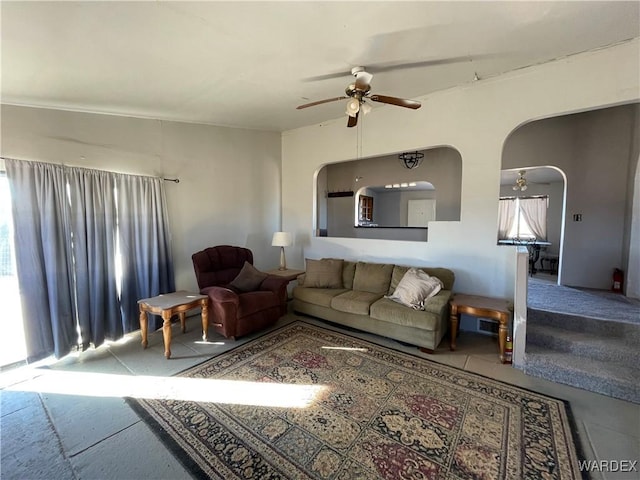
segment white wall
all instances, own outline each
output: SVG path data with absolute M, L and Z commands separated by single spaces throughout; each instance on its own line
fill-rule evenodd
M 520 125 L 533 120 L 605 106 L 638 101 L 640 97 L 640 41 L 636 39 L 612 47 L 566 58 L 422 97 L 423 107 L 415 111 L 389 106 L 375 108 L 362 122 L 362 157 L 368 157 L 444 145 L 455 147 L 462 155 L 462 213 L 460 222 L 434 222 L 429 227 L 429 243 L 314 237 L 314 175 L 323 164 L 353 158 L 358 130 L 344 128 L 344 118 L 285 132 L 282 139 L 283 199 L 283 228 L 295 233 L 297 244 L 287 255 L 292 266 L 303 267 L 305 257 L 317 258 L 327 256 L 430 265 L 448 266 L 456 272 L 455 291 L 513 298 L 515 274 L 515 250 L 497 247 L 496 232 L 502 150 L 506 137 Z
M 179 184 L 166 182 L 166 190 L 173 249 L 177 289 L 197 290 L 191 259 L 193 253 L 206 247 L 225 243 L 249 247 L 253 251 L 255 264 L 265 270 L 279 264 L 279 250 L 271 245 L 271 234 L 280 229 L 280 134 L 276 133 L 116 116 L 30 108 L 3 105 L 1 109 L 1 155 L 5 157 L 48 162 L 128 173 L 181 179 Z

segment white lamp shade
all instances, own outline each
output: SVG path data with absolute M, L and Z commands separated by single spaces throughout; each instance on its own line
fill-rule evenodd
M 285 247 L 292 245 L 292 236 L 290 232 L 276 232 L 273 234 L 272 245 L 273 246 Z

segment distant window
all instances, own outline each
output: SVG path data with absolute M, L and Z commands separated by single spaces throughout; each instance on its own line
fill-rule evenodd
M 506 239 L 547 240 L 547 218 L 548 196 L 538 196 L 534 197 L 508 197 L 500 199 L 499 208 L 499 239 L 503 240 Z
M 512 223 L 512 227 L 508 233 L 508 238 L 513 239 L 513 238 L 528 239 L 535 239 L 535 234 L 531 230 L 522 213 L 518 208 L 517 216 Z
M 359 198 L 359 222 L 373 222 L 373 197 L 361 195 Z

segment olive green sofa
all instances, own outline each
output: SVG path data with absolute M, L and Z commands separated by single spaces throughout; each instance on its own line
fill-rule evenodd
M 447 331 L 449 318 L 449 304 L 455 278 L 454 272 L 445 268 L 416 267 L 430 275 L 439 278 L 443 284 L 443 288 L 425 303 L 424 310 L 416 310 L 385 297 L 392 294 L 404 275 L 411 267 L 398 265 L 348 261 L 337 259 L 323 259 L 342 262 L 342 278 L 328 288 L 304 282 L 310 279 L 308 275 L 301 275 L 298 279 L 298 285 L 293 288 L 293 312 L 305 314 L 338 324 L 419 346 L 421 350 L 431 353 L 436 349 Z

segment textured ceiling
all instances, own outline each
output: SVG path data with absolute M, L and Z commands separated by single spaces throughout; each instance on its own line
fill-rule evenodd
M 298 104 L 342 95 L 352 78 L 347 72 L 354 66 L 376 67 L 394 65 L 399 68 L 374 74 L 371 92 L 413 99 L 441 89 L 472 82 L 476 73 L 481 79 L 553 59 L 614 44 L 640 36 L 640 2 L 522 2 L 80 2 L 0 2 L 2 67 L 1 98 L 3 103 L 57 108 L 281 131 L 343 117 L 345 106 L 341 101 L 296 111 Z M 416 63 L 455 58 L 459 61 L 429 66 L 408 66 Z M 342 72 L 343 76 L 319 79 Z

